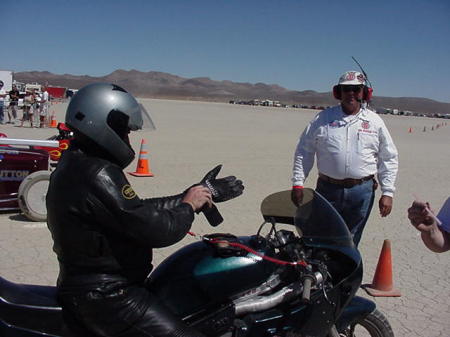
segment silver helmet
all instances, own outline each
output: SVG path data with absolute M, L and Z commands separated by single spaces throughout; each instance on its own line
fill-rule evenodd
M 122 88 L 116 85 L 107 83 L 93 83 L 81 88 L 72 98 L 67 108 L 65 122 L 74 131 L 76 139 L 77 132 L 81 137 L 93 143 L 115 160 L 122 167 L 126 167 L 134 158 L 135 154 L 128 141 L 128 132 L 138 130 L 143 127 L 143 114 L 148 117 L 148 115 L 142 105 L 140 105 L 132 95 Z

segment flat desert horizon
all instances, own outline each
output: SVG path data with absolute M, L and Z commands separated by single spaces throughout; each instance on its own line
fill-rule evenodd
M 219 176 L 234 175 L 244 181 L 245 191 L 239 198 L 217 205 L 225 220 L 218 228 L 211 228 L 202 216 L 197 216 L 191 231 L 200 234 L 219 232 L 240 235 L 253 235 L 263 221 L 259 208 L 264 197 L 274 192 L 290 189 L 293 154 L 300 135 L 305 127 L 318 111 L 300 109 L 247 106 L 218 103 L 149 99 L 141 99 L 142 104 L 148 109 L 157 130 L 135 132 L 130 135 L 134 149 L 138 154 L 142 138 L 148 142 L 150 168 L 155 177 L 141 178 L 126 175 L 134 189 L 141 198 L 165 196 L 179 193 L 193 184 L 199 182 L 208 171 L 218 164 L 224 165 Z M 416 195 L 429 203 L 437 211 L 450 195 L 449 167 L 450 163 L 450 124 L 443 119 L 382 115 L 399 151 L 399 167 L 393 211 L 387 218 L 381 218 L 378 211 L 379 188 L 376 195 L 376 200 L 360 244 L 364 265 L 364 283 L 371 283 L 384 239 L 390 239 L 392 246 L 394 287 L 403 293 L 399 298 L 371 298 L 388 319 L 397 337 L 447 337 L 450 330 L 448 296 L 450 288 L 450 253 L 437 254 L 430 252 L 423 244 L 417 231 L 408 223 L 407 210 Z M 0 240 L 2 252 L 0 263 L 1 276 L 13 282 L 55 285 L 58 269 L 56 257 L 52 250 L 52 240 L 45 223 L 30 222 L 18 213 L 1 213 Z M 55 134 L 56 129 L 35 129 L 2 124 L 0 130 L 11 138 L 45 139 Z M 189 235 L 176 245 L 154 251 L 154 266 L 177 249 L 196 240 Z M 67 102 L 50 106 L 50 112 L 55 113 L 57 121 L 63 121 Z M 315 188 L 317 171 L 315 166 L 304 185 Z M 125 171 L 134 171 L 137 163 L 136 159 Z M 361 289 L 357 294 L 368 297 Z

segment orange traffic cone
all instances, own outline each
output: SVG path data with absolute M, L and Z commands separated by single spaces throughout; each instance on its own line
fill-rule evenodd
M 138 162 L 137 167 L 135 172 L 129 172 L 130 175 L 141 177 L 150 177 L 154 176 L 150 169 L 148 158 L 148 154 L 146 141 L 142 138 Z
M 56 128 L 57 126 L 57 122 L 54 114 L 52 114 L 51 119 L 50 129 L 51 128 Z
M 362 288 L 365 289 L 368 294 L 375 297 L 401 297 L 400 291 L 393 289 L 392 270 L 391 247 L 390 240 L 385 239 L 384 242 L 375 273 L 372 284 L 368 284 L 362 285 Z

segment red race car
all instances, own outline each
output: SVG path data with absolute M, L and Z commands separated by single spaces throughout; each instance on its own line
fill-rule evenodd
M 31 220 L 36 221 L 46 221 L 47 212 L 45 202 L 45 198 L 48 187 L 51 167 L 56 165 L 63 151 L 68 148 L 70 140 L 72 134 L 62 122 L 57 127 L 59 131 L 59 135 L 52 137 L 48 140 L 36 140 L 14 139 L 7 138 L 5 134 L 0 134 L 0 211 L 12 211 L 21 210 L 24 215 Z

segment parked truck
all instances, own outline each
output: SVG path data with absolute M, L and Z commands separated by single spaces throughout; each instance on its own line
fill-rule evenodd
M 47 86 L 47 91 L 49 94 L 51 98 L 57 98 L 62 99 L 66 97 L 66 92 L 67 88 L 63 87 L 55 86 Z
M 12 89 L 13 79 L 13 75 L 12 71 L 6 70 L 0 70 L 0 80 L 3 81 L 4 84 L 3 89 L 4 90 L 8 92 Z

